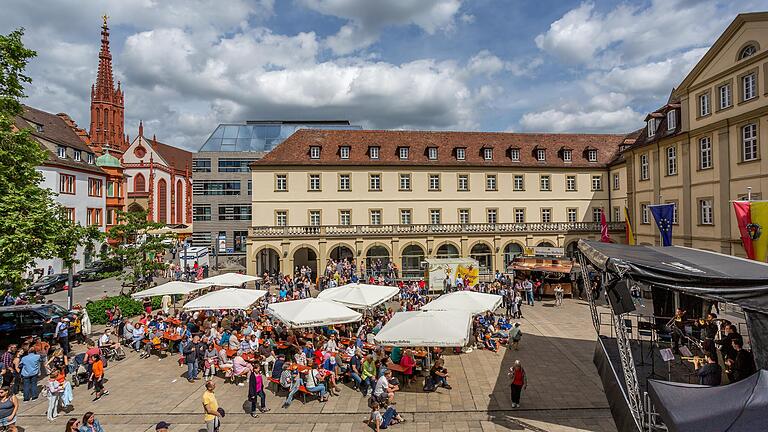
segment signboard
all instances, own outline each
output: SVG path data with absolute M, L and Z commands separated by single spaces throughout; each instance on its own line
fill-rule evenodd
M 430 291 L 444 291 L 447 277 L 451 287 L 456 287 L 458 281 L 465 287 L 472 287 L 476 286 L 479 276 L 479 265 L 477 261 L 471 258 L 438 258 L 434 259 L 427 259 L 428 282 Z
M 226 236 L 219 236 L 218 239 L 218 249 L 219 253 L 225 253 L 227 248 L 226 247 Z
M 565 256 L 564 248 L 556 247 L 525 247 L 524 254 L 527 256 L 549 256 L 556 257 Z

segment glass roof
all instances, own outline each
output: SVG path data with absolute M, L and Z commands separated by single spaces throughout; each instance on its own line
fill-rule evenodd
M 345 121 L 338 121 L 322 122 L 318 121 L 298 122 L 257 122 L 241 124 L 220 124 L 202 146 L 198 152 L 267 152 L 271 150 L 299 129 L 318 129 L 351 130 L 361 129 L 360 125 L 351 125 Z

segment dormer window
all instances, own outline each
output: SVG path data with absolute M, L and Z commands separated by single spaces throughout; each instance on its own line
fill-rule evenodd
M 597 162 L 597 150 L 595 149 L 588 149 L 587 154 L 587 158 L 589 162 Z
M 60 158 L 66 158 L 66 148 L 62 146 L 59 146 L 57 149 L 57 156 Z
M 430 147 L 427 149 L 428 159 L 431 160 L 437 160 L 438 155 L 438 151 L 437 147 Z
M 76 161 L 81 161 L 81 151 L 79 150 L 74 150 L 73 155 L 73 160 Z
M 87 153 L 87 163 L 90 164 L 94 164 L 95 162 L 94 155 L 91 153 Z
M 43 125 L 38 123 L 35 123 L 34 125 L 37 132 L 39 133 L 43 133 L 44 129 L 43 130 Z
M 465 160 L 465 148 L 456 148 L 456 159 L 459 160 Z
M 405 160 L 408 159 L 409 153 L 409 148 L 407 147 L 399 147 L 398 152 L 399 157 L 401 160 Z
M 342 159 L 349 159 L 350 155 L 350 147 L 348 146 L 341 146 L 339 152 L 341 160 Z
M 756 54 L 757 50 L 756 46 L 752 44 L 745 46 L 740 52 L 739 55 L 739 60 L 741 60 Z
M 520 149 L 514 148 L 512 149 L 510 149 L 510 159 L 513 161 L 519 161 L 520 159 Z
M 369 155 L 370 159 L 379 159 L 379 154 L 380 148 L 377 146 L 373 146 L 369 147 Z
M 676 127 L 676 110 L 671 110 L 667 112 L 667 130 L 671 131 L 675 129 Z
M 546 153 L 545 149 L 537 149 L 536 151 L 536 155 L 537 161 L 538 161 L 542 162 L 546 160 Z
M 652 138 L 655 134 L 656 130 L 656 118 L 652 118 L 648 121 L 647 126 L 647 136 Z
M 568 149 L 564 149 L 562 152 L 563 161 L 566 162 L 571 162 L 572 160 L 572 150 Z
M 483 156 L 484 160 L 492 160 L 493 156 L 493 149 L 491 148 L 484 148 L 483 151 Z
M 310 149 L 310 158 L 313 159 L 318 159 L 320 158 L 321 148 L 320 146 L 311 146 Z

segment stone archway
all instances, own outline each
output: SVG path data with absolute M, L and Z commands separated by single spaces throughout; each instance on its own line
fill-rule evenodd
M 265 273 L 272 275 L 280 273 L 280 255 L 277 249 L 267 246 L 257 251 L 254 257 L 256 271 L 256 275 L 261 276 Z
M 331 249 L 329 256 L 331 260 L 337 261 L 346 260 L 351 263 L 355 262 L 354 261 L 354 253 L 352 249 L 348 245 L 344 244 L 339 244 Z
M 493 272 L 492 264 L 493 260 L 491 246 L 487 244 L 482 242 L 478 242 L 471 248 L 470 253 L 470 257 L 478 261 L 479 265 L 479 272 L 482 274 L 489 274 Z
M 134 202 L 127 206 L 128 213 L 129 212 L 144 212 L 145 210 L 141 205 L 135 202 Z
M 575 254 L 578 248 L 578 241 L 572 241 L 566 246 L 565 251 L 565 255 L 570 258 L 575 258 Z
M 551 247 L 549 248 L 555 247 L 555 245 L 548 241 L 543 241 L 539 243 L 538 242 L 537 247 Z
M 308 266 L 312 271 L 313 279 L 317 276 L 318 266 L 318 257 L 317 253 L 313 248 L 306 246 L 301 246 L 293 251 L 293 262 L 294 268 L 290 271 L 295 272 L 297 267 Z
M 524 250 L 522 246 L 515 242 L 510 242 L 505 246 L 504 251 L 504 269 L 508 270 L 515 257 L 523 255 Z
M 403 250 L 401 256 L 402 265 L 401 266 L 401 273 L 403 277 L 418 277 L 422 275 L 421 263 L 425 258 L 426 254 L 424 248 L 418 244 L 414 243 L 406 246 Z
M 459 248 L 454 244 L 449 242 L 445 242 L 438 247 L 435 254 L 435 258 L 459 258 L 460 256 Z
M 376 276 L 381 272 L 386 272 L 390 261 L 391 261 L 391 255 L 389 250 L 383 245 L 376 244 L 369 247 L 366 253 L 365 263 L 366 265 L 366 274 Z

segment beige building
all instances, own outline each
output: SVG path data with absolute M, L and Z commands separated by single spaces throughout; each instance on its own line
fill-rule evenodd
M 572 250 L 579 238 L 599 239 L 599 214 L 603 207 L 609 219 L 613 193 L 627 194 L 623 187 L 614 190 L 608 167 L 621 149 L 634 142 L 622 135 L 554 134 L 347 130 L 343 131 L 303 130 L 297 132 L 252 166 L 253 217 L 248 239 L 248 273 L 255 274 L 278 269 L 286 273 L 298 266 L 322 267 L 328 258 L 348 257 L 367 264 L 379 259 L 396 263 L 404 276 L 420 275 L 419 264 L 425 257 L 472 257 L 479 260 L 483 272 L 504 271 L 514 256 L 522 253 L 525 247 L 554 247 Z M 624 223 L 612 223 L 612 234 L 619 242 L 624 240 Z
M 670 96 L 668 103 L 649 115 L 635 145 L 621 155 L 609 170 L 627 179 L 624 203 L 619 192 L 610 203 L 615 208 L 625 205 L 629 207 L 639 244 L 659 244 L 658 231 L 647 208 L 649 204 L 673 202 L 677 207 L 674 229 L 674 244 L 745 256 L 730 200 L 745 198 L 750 187 L 753 199 L 765 198 L 768 191 L 768 158 L 763 158 L 768 140 L 768 13 L 752 13 L 739 15 Z

